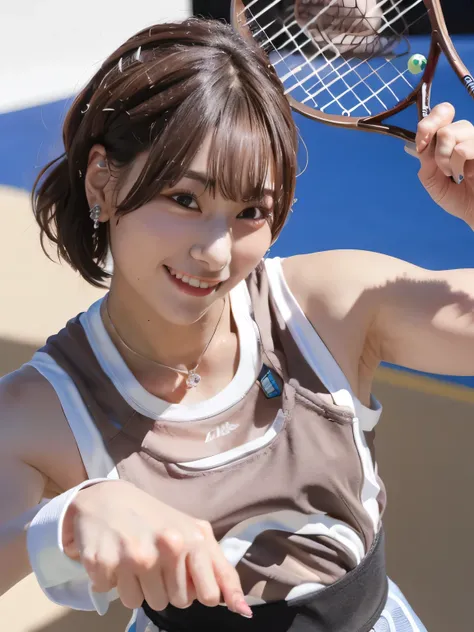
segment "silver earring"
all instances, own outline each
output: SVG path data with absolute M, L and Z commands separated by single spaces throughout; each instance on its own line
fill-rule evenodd
M 99 219 L 101 211 L 101 209 L 100 205 L 94 205 L 90 210 L 89 215 L 91 219 L 94 223 L 94 230 L 97 230 L 99 227 Z
M 89 215 L 94 224 L 93 225 L 94 230 L 93 239 L 94 246 L 97 246 L 98 241 L 98 237 L 99 219 L 101 211 L 100 205 L 94 205 L 90 210 Z

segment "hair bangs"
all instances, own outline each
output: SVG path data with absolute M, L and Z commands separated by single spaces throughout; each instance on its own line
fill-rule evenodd
M 219 115 L 218 121 L 213 133 L 209 150 L 208 172 L 209 176 L 209 187 L 219 191 L 225 199 L 248 201 L 259 201 L 271 194 L 273 198 L 273 216 L 272 231 L 275 238 L 280 231 L 292 204 L 294 192 L 294 177 L 296 161 L 295 139 L 285 118 L 286 112 L 282 112 L 266 94 L 262 95 L 250 87 L 237 84 L 233 86 Z
M 247 202 L 263 198 L 265 189 L 274 189 L 275 160 L 268 128 L 265 122 L 253 106 L 252 102 L 243 95 L 234 95 L 229 97 L 225 107 L 220 114 L 217 126 L 213 132 L 209 149 L 208 170 L 209 188 L 220 193 L 225 199 Z
M 217 82 L 210 86 L 205 84 L 195 85 L 189 91 L 189 95 L 169 118 L 166 125 L 151 145 L 147 162 L 127 197 L 118 209 L 119 213 L 127 213 L 146 203 L 165 187 L 175 185 L 185 174 L 197 154 L 209 137 L 207 176 L 207 188 L 214 194 L 218 191 L 225 199 L 257 203 L 270 195 L 273 199 L 273 216 L 272 231 L 275 236 L 281 229 L 293 199 L 293 177 L 285 178 L 285 174 L 294 174 L 295 165 L 294 137 L 290 134 L 284 135 L 289 125 L 281 123 L 284 115 L 279 108 L 271 108 L 271 101 L 242 86 L 237 79 L 229 88 L 227 75 L 226 82 Z
M 163 189 L 176 184 L 184 175 L 202 146 L 206 138 L 216 126 L 216 118 L 212 116 L 205 116 L 205 110 L 204 105 L 206 101 L 199 86 L 195 85 L 185 89 L 189 93 L 176 110 L 165 112 L 165 122 L 157 126 L 160 131 L 156 136 L 150 135 L 150 144 L 146 148 L 149 152 L 147 160 L 141 172 L 138 176 L 132 188 L 117 210 L 121 213 L 126 213 L 134 210 L 150 200 Z

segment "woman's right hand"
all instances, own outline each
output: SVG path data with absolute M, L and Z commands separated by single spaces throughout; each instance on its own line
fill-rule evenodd
M 238 574 L 224 556 L 209 523 L 191 517 L 159 501 L 125 481 L 110 481 L 86 487 L 79 492 L 66 513 L 63 528 L 63 550 L 70 558 L 81 562 L 90 578 L 94 592 L 107 592 L 117 586 L 119 597 L 125 606 L 132 609 L 140 607 L 145 599 L 153 610 L 163 610 L 170 604 L 178 608 L 188 608 L 195 599 L 207 606 L 216 606 L 222 601 L 233 611 L 248 617 L 253 613 L 245 601 Z

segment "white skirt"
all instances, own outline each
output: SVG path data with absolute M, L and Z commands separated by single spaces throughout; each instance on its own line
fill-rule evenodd
M 373 632 L 427 632 L 427 630 L 409 604 L 405 597 L 396 584 L 389 580 L 389 590 L 387 602 L 380 618 L 373 628 Z

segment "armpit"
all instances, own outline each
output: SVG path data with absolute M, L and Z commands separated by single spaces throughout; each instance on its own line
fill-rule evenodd
M 16 371 L 0 379 L 0 444 L 26 463 L 37 469 L 47 477 L 51 492 L 56 493 L 75 486 L 88 478 L 74 437 L 55 391 L 49 382 L 32 367 L 25 365 Z

